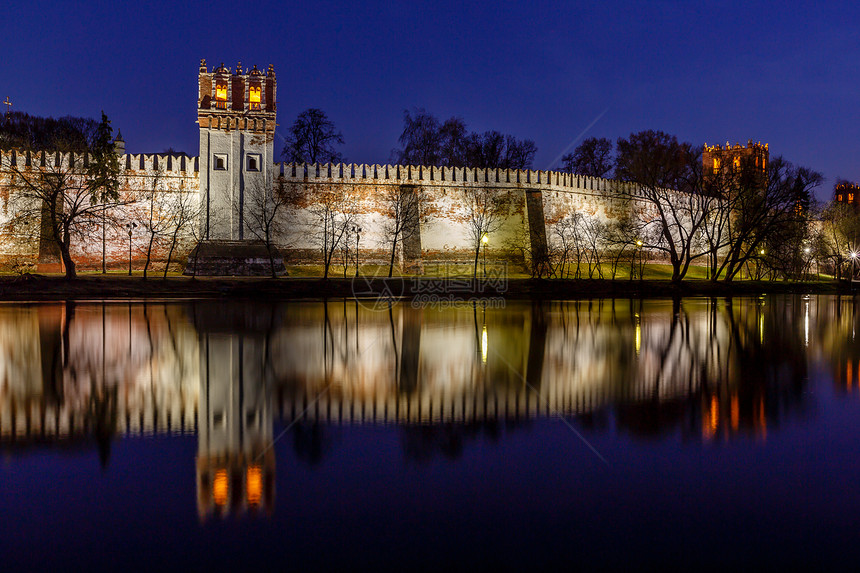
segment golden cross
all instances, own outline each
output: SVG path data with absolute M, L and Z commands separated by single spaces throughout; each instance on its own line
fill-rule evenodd
M 11 110 L 12 102 L 10 101 L 8 96 L 7 96 L 5 101 L 2 103 L 7 106 L 6 111 L 7 115 Z

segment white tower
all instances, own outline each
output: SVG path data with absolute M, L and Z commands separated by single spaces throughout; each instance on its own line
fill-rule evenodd
M 239 63 L 233 73 L 222 64 L 210 73 L 207 68 L 205 60 L 201 60 L 199 72 L 198 122 L 200 129 L 200 164 L 199 175 L 201 199 L 203 210 L 201 218 L 201 235 L 205 240 L 224 241 L 241 241 L 254 238 L 248 231 L 248 225 L 253 223 L 248 215 L 248 206 L 254 199 L 251 194 L 266 193 L 271 195 L 273 188 L 273 141 L 276 124 L 276 81 L 273 66 L 269 66 L 265 74 L 256 68 L 244 72 Z

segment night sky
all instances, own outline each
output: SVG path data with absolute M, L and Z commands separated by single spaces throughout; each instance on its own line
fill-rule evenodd
M 616 139 L 647 128 L 663 130 L 695 144 L 756 141 L 769 142 L 771 153 L 821 171 L 827 179 L 818 196 L 828 196 L 836 176 L 860 181 L 857 90 L 860 64 L 860 8 L 856 3 L 748 2 L 743 3 L 635 2 L 570 3 L 560 2 L 451 2 L 438 0 L 431 2 L 170 2 L 91 2 L 88 9 L 66 1 L 7 3 L 0 11 L 0 41 L 3 66 L 0 100 L 10 97 L 15 109 L 39 115 L 79 115 L 97 117 L 102 108 L 122 131 L 129 152 L 160 152 L 170 147 L 197 155 L 196 99 L 198 62 L 274 66 L 278 77 L 279 134 L 307 107 L 322 107 L 343 133 L 346 143 L 342 150 L 349 161 L 386 163 L 401 131 L 403 110 L 422 106 L 442 119 L 460 115 L 474 132 L 492 129 L 535 140 L 538 147 L 534 168 L 554 168 L 558 157 L 591 125 L 585 134 Z

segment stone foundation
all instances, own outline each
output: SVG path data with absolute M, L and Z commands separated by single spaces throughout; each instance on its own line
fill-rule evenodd
M 195 247 L 189 255 L 184 274 L 196 276 L 271 276 L 272 272 L 269 253 L 264 243 L 260 242 L 240 241 L 203 241 Z M 282 255 L 276 247 L 272 247 L 272 258 L 274 262 L 275 274 L 282 275 L 286 273 Z

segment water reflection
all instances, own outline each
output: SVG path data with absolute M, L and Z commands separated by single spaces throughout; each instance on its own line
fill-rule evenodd
M 200 516 L 273 511 L 275 495 L 275 423 L 282 424 L 298 458 L 316 464 L 336 445 L 332 435 L 338 424 L 397 424 L 406 457 L 420 462 L 439 456 L 457 459 L 471 439 L 498 440 L 540 416 L 575 416 L 578 426 L 600 432 L 618 432 L 640 439 L 725 440 L 739 438 L 763 440 L 788 417 L 802 414 L 809 407 L 806 389 L 810 361 L 826 361 L 841 392 L 857 392 L 860 355 L 855 341 L 858 319 L 856 300 L 836 297 L 765 297 L 733 299 L 635 300 L 511 303 L 505 310 L 467 306 L 441 311 L 416 309 L 404 303 L 378 313 L 351 301 L 277 304 L 205 302 L 177 304 L 49 304 L 0 306 L 0 442 L 5 451 L 17 454 L 37 448 L 75 445 L 97 448 L 102 465 L 109 465 L 112 441 L 119 435 L 197 433 L 197 505 Z

